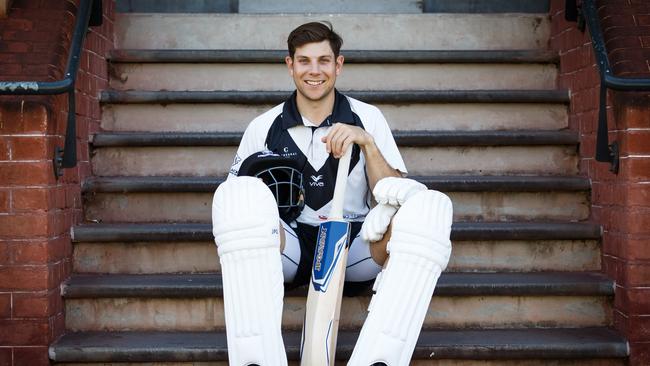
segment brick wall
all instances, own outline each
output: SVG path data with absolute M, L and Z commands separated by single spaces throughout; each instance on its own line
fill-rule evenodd
M 551 48 L 559 52 L 561 59 L 559 86 L 571 90 L 570 127 L 580 134 L 580 172 L 592 180 L 592 205 L 591 220 L 603 225 L 603 270 L 617 282 L 614 309 L 614 324 L 630 342 L 631 350 L 630 365 L 650 365 L 650 279 L 650 93 L 637 93 L 609 92 L 608 110 L 609 140 L 620 143 L 620 173 L 616 175 L 610 172 L 608 164 L 594 161 L 598 110 L 599 77 L 588 33 L 577 30 L 576 24 L 564 21 L 564 0 L 551 0 L 552 29 Z M 598 11 L 612 68 L 616 76 L 650 78 L 650 3 L 646 0 L 600 0 L 598 4 Z
M 0 365 L 49 365 L 47 350 L 49 344 L 64 333 L 64 311 L 59 285 L 70 275 L 72 248 L 70 238 L 70 227 L 82 219 L 80 181 L 90 174 L 88 146 L 88 134 L 99 129 L 100 108 L 98 100 L 98 91 L 108 86 L 105 56 L 112 47 L 114 1 L 103 0 L 104 23 L 101 27 L 91 28 L 86 38 L 76 82 L 77 131 L 78 167 L 65 170 L 64 176 L 58 180 L 54 178 L 52 160 L 56 146 L 62 147 L 67 118 L 67 96 L 0 97 Z M 78 0 L 14 0 L 7 18 L 0 19 L 0 81 L 32 80 L 49 81 L 61 79 L 65 70 Z

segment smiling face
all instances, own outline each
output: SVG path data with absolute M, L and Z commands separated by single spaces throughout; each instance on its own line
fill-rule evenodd
M 343 56 L 336 57 L 330 45 L 329 41 L 325 41 L 308 43 L 300 47 L 296 48 L 293 58 L 288 56 L 285 60 L 290 74 L 293 79 L 297 89 L 298 97 L 306 101 L 315 102 L 323 102 L 335 97 L 333 93 L 336 77 L 340 74 L 343 63 Z

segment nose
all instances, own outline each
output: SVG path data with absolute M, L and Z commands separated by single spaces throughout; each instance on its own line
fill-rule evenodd
M 310 63 L 309 73 L 312 74 L 316 74 L 314 75 L 320 74 L 320 67 L 317 61 L 315 62 Z

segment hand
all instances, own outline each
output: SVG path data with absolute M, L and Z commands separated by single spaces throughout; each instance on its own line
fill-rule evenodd
M 426 186 L 412 179 L 395 177 L 387 177 L 378 181 L 373 190 L 373 194 L 376 201 L 381 204 L 387 204 L 399 206 L 405 203 L 411 196 L 420 191 L 427 190 Z
M 335 123 L 330 130 L 328 134 L 320 140 L 326 144 L 326 151 L 331 154 L 336 158 L 342 157 L 352 143 L 355 143 L 361 147 L 363 147 L 371 143 L 374 143 L 372 136 L 360 127 L 341 123 Z
M 363 239 L 369 242 L 375 242 L 380 240 L 386 232 L 393 216 L 395 215 L 397 208 L 391 205 L 380 203 L 369 211 L 362 225 L 361 231 L 361 235 Z

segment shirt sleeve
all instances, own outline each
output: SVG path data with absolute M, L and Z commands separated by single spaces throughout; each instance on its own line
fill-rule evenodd
M 405 164 L 397 146 L 387 121 L 384 116 L 378 108 L 375 108 L 375 113 L 373 113 L 374 125 L 373 131 L 369 131 L 374 139 L 377 147 L 388 164 L 393 168 L 399 170 L 404 177 L 408 173 Z
M 260 151 L 265 149 L 265 136 L 262 136 L 258 125 L 255 120 L 247 127 L 244 133 L 239 145 L 231 166 L 228 175 L 227 180 L 238 175 L 241 164 L 244 160 L 256 152 Z

